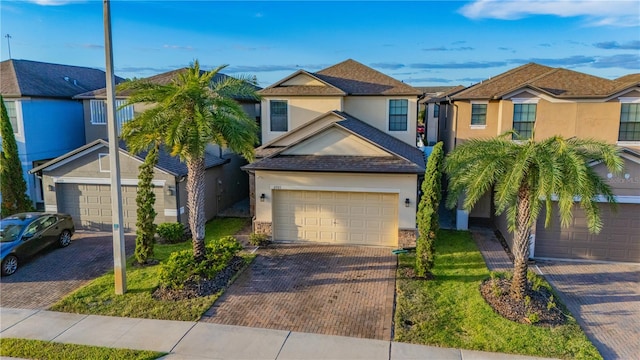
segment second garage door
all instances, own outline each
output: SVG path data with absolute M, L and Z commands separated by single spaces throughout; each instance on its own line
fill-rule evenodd
M 96 184 L 74 184 L 56 184 L 58 211 L 70 214 L 73 218 L 76 229 L 102 231 L 112 231 L 112 211 L 110 185 Z M 136 186 L 122 186 L 123 222 L 122 226 L 126 232 L 133 232 L 136 228 L 136 211 L 137 207 L 136 200 Z M 155 187 L 154 191 L 156 195 L 155 209 L 158 215 L 157 219 L 164 216 L 164 196 L 160 187 Z
M 397 246 L 398 240 L 398 194 L 385 193 L 351 192 L 316 191 L 282 190 L 275 190 L 273 196 L 273 235 L 275 240 L 292 240 L 333 243 L 392 246 Z

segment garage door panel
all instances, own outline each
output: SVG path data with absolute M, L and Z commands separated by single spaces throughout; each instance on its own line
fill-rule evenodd
M 274 192 L 273 215 L 274 237 L 278 240 L 291 240 L 314 241 L 333 243 L 346 243 L 395 246 L 397 242 L 397 194 L 388 194 L 345 192 L 277 190 Z M 298 227 L 297 231 L 292 231 L 291 221 Z
M 561 228 L 557 214 L 557 206 L 554 210 L 555 214 L 550 229 L 545 229 L 541 220 L 537 226 L 535 242 L 535 257 L 566 258 L 613 261 L 640 262 L 640 227 L 639 223 L 640 205 L 636 204 L 618 204 L 618 213 L 611 212 L 609 204 L 600 204 L 601 216 L 604 225 L 602 231 L 598 234 L 592 234 L 588 232 L 584 213 L 579 207 L 574 208 L 574 220 L 569 228 Z M 544 220 L 544 212 L 540 218 Z

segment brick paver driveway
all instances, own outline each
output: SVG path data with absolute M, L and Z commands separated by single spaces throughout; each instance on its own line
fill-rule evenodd
M 278 244 L 269 248 L 259 250 L 259 255 L 252 264 L 235 282 L 203 317 L 201 321 L 216 323 L 355 337 L 390 340 L 391 332 L 395 280 L 396 258 L 389 248 L 320 245 Z
M 20 265 L 15 275 L 0 278 L 0 307 L 42 309 L 47 308 L 70 292 L 108 271 L 113 269 L 112 233 L 107 233 L 78 232 L 73 236 L 71 245 L 65 248 L 54 248 Z M 126 235 L 125 239 L 127 255 L 133 253 L 135 242 L 135 235 Z
M 560 292 L 560 296 L 571 312 L 575 316 L 587 335 L 597 348 L 605 359 L 640 359 L 640 265 L 627 264 L 593 263 L 550 261 L 539 261 L 537 266 L 554 287 Z

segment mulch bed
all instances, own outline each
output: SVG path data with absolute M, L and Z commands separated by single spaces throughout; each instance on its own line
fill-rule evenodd
M 152 295 L 155 300 L 166 300 L 175 301 L 212 295 L 226 288 L 232 278 L 239 270 L 243 268 L 245 261 L 242 257 L 234 256 L 225 269 L 221 271 L 212 279 L 192 278 L 187 281 L 182 289 L 171 289 L 160 287 L 155 290 Z
M 565 324 L 566 318 L 557 306 L 548 306 L 551 300 L 552 294 L 548 289 L 541 287 L 537 290 L 527 289 L 524 296 L 530 299 L 517 301 L 512 299 L 509 294 L 510 280 L 508 279 L 495 278 L 486 280 L 480 285 L 480 291 L 483 297 L 492 308 L 500 315 L 510 320 L 521 323 L 550 327 Z M 554 297 L 553 302 L 559 303 Z

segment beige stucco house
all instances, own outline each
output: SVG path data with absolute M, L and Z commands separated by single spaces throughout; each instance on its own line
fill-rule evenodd
M 529 63 L 474 85 L 442 99 L 440 106 L 440 139 L 444 141 L 447 152 L 468 139 L 494 137 L 512 129 L 525 138 L 543 139 L 556 135 L 567 137 L 593 138 L 621 146 L 626 169 L 621 177 L 608 174 L 597 164 L 593 164 L 595 170 L 602 173 L 614 190 L 619 204 L 617 213 L 611 213 L 608 204 L 601 205 L 605 229 L 598 235 L 588 234 L 582 215 L 578 209 L 571 228 L 561 229 L 558 224 L 546 230 L 542 219 L 534 229 L 531 253 L 534 257 L 570 258 L 640 262 L 640 154 L 640 74 L 631 74 L 615 80 L 606 79 L 570 70 Z M 495 223 L 509 243 L 511 239 L 503 218 L 494 216 L 490 192 L 470 213 L 458 208 L 456 216 L 457 228 L 467 229 L 469 219 Z
M 107 142 L 106 89 L 102 88 L 77 95 L 73 98 L 82 101 L 84 111 L 84 132 L 86 144 L 29 171 L 43 179 L 45 210 L 64 212 L 72 215 L 77 229 L 94 230 L 111 230 L 111 208 L 109 154 Z M 248 196 L 249 180 L 248 174 L 240 169 L 247 162 L 239 155 L 211 144 L 207 149 L 205 159 L 205 217 L 208 221 L 225 209 Z M 187 225 L 188 221 L 186 182 L 187 171 L 186 166 L 163 150 L 155 170 L 154 187 L 156 195 L 156 223 L 169 222 L 181 222 Z M 120 155 L 123 207 L 123 226 L 126 231 L 134 231 L 136 220 L 136 196 L 138 169 L 146 154 L 132 154 L 128 152 L 124 143 L 120 141 Z M 145 104 L 136 104 L 120 108 L 116 114 L 119 134 L 122 125 L 151 105 Z M 254 99 L 236 98 L 249 116 L 259 121 L 259 101 Z M 149 77 L 147 81 L 158 84 L 167 84 L 187 68 L 183 68 Z M 126 90 L 116 92 L 116 104 L 119 108 L 131 93 Z M 213 81 L 221 81 L 227 75 L 217 74 Z
M 341 244 L 357 244 L 391 246 L 415 244 L 416 229 L 417 187 L 425 168 L 424 154 L 416 147 L 417 98 L 422 93 L 414 88 L 353 60 L 348 60 L 317 72 L 300 70 L 262 90 L 262 146 L 257 149 L 258 161 L 243 167 L 250 175 L 250 195 L 255 231 L 272 235 L 275 240 L 291 240 Z

